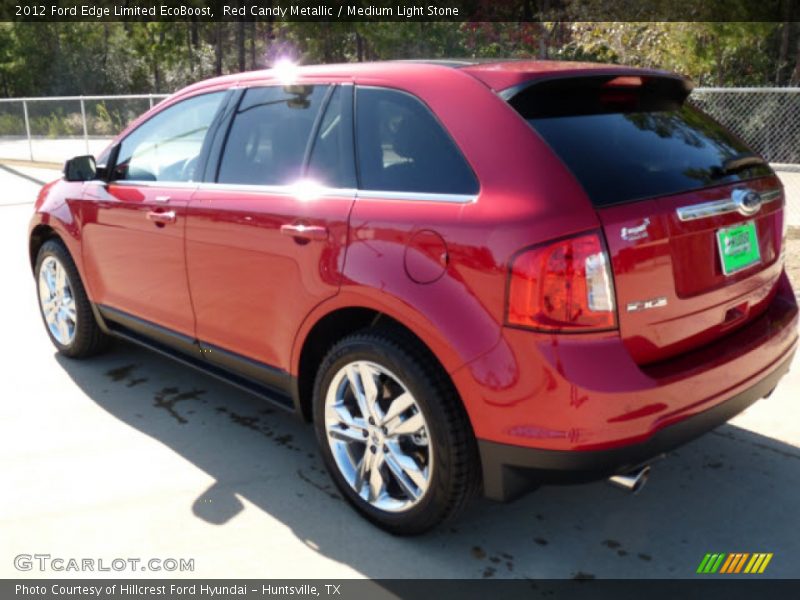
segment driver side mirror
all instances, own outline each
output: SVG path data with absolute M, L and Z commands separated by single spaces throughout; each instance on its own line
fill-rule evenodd
M 67 181 L 89 181 L 97 178 L 97 167 L 94 157 L 90 155 L 82 155 L 70 159 L 66 161 L 63 172 L 64 176 Z

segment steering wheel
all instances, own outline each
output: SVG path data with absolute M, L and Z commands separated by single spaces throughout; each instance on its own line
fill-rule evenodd
M 192 181 L 194 176 L 198 161 L 198 155 L 187 159 L 182 166 L 180 172 L 180 181 Z

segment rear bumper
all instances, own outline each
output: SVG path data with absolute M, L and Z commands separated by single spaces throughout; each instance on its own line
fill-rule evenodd
M 788 369 L 798 344 L 798 306 L 786 274 L 782 272 L 768 306 L 758 318 L 718 340 L 662 362 L 646 366 L 636 365 L 617 334 L 569 336 L 548 335 L 507 329 L 494 349 L 451 375 L 465 403 L 480 448 L 486 496 L 497 499 L 511 499 L 533 483 L 589 480 L 624 472 L 719 425 L 771 391 Z
M 562 451 L 530 448 L 482 440 L 478 442 L 483 474 L 484 494 L 491 499 L 504 501 L 512 500 L 541 483 L 574 483 L 599 479 L 614 474 L 627 472 L 670 450 L 688 442 L 726 422 L 755 402 L 769 394 L 788 371 L 795 352 L 794 345 L 788 356 L 770 372 L 751 387 L 703 412 L 694 415 L 657 431 L 644 442 L 604 450 L 588 451 Z

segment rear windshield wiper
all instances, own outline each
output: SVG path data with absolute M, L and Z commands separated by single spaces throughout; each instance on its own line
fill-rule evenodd
M 725 175 L 734 173 L 753 166 L 764 166 L 768 164 L 763 158 L 754 154 L 742 154 L 730 158 L 724 161 L 720 169 L 721 173 Z

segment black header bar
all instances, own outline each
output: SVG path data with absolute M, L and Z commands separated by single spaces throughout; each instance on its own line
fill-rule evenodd
M 48 2 L 33 0 L 0 0 L 0 20 L 34 22 L 80 21 L 88 22 L 107 21 L 175 21 L 354 22 L 411 21 L 483 22 L 625 21 L 636 22 L 659 21 L 746 22 L 751 21 L 773 22 L 800 21 L 800 4 L 794 0 L 464 0 L 191 0 L 165 1 L 143 0 L 60 0 Z

